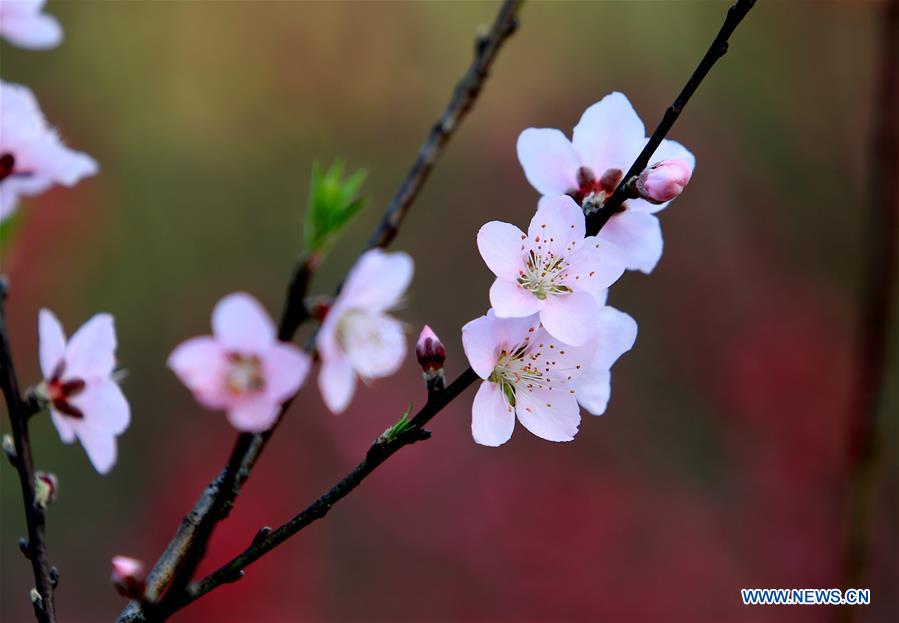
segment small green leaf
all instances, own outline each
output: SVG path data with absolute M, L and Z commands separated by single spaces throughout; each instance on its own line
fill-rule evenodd
M 307 254 L 324 253 L 356 214 L 364 207 L 364 200 L 358 193 L 367 175 L 364 170 L 359 170 L 344 178 L 344 164 L 338 160 L 327 170 L 317 163 L 313 165 L 304 230 L 304 245 Z
M 409 417 L 411 415 L 413 408 L 413 404 L 411 403 L 399 420 L 390 427 L 384 431 L 378 440 L 379 443 L 384 444 L 389 443 L 408 430 L 411 424 Z

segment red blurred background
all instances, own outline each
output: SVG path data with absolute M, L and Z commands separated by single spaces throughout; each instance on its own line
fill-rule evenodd
M 327 517 L 249 569 L 243 581 L 221 588 L 173 618 L 177 621 L 822 621 L 833 615 L 829 607 L 743 607 L 740 587 L 838 587 L 845 520 L 846 439 L 861 260 L 864 186 L 876 46 L 877 3 L 769 2 L 755 8 L 671 134 L 697 154 L 697 170 L 687 192 L 662 215 L 667 252 L 653 275 L 627 274 L 613 290 L 610 302 L 638 319 L 638 344 L 615 366 L 609 412 L 585 419 L 574 443 L 552 445 L 521 429 L 499 449 L 476 446 L 469 435 L 471 391 L 433 420 L 434 439 L 401 451 Z M 13 286 L 8 310 L 22 384 L 37 382 L 36 318 L 39 307 L 52 307 L 70 332 L 97 310 L 115 313 L 134 422 L 120 442 L 120 462 L 108 478 L 95 474 L 78 446 L 63 446 L 46 418 L 33 424 L 37 466 L 60 475 L 62 496 L 49 512 L 50 557 L 61 570 L 57 609 L 66 622 L 111 621 L 125 602 L 108 586 L 109 558 L 121 552 L 153 562 L 200 491 L 226 461 L 235 435 L 221 415 L 203 411 L 163 364 L 168 353 L 184 338 L 208 331 L 210 309 L 225 293 L 247 289 L 276 315 L 296 252 L 311 163 L 341 158 L 370 172 L 364 191 L 371 206 L 352 226 L 315 279 L 314 290 L 328 293 L 353 260 L 469 61 L 476 27 L 493 19 L 492 3 L 84 2 L 49 4 L 67 29 L 64 46 L 43 54 L 2 47 L 2 78 L 31 85 L 70 144 L 97 157 L 100 176 L 30 201 L 0 258 Z M 515 138 L 527 126 L 571 128 L 586 107 L 613 89 L 624 91 L 651 128 L 707 47 L 728 5 L 716 2 L 528 4 L 474 111 L 454 138 L 393 246 L 416 257 L 416 276 L 403 317 L 413 333 L 427 321 L 447 343 L 449 376 L 465 368 L 458 328 L 485 310 L 491 277 L 475 251 L 475 231 L 488 219 L 526 224 L 537 200 L 515 160 Z M 311 382 L 291 409 L 226 522 L 216 532 L 203 573 L 246 546 L 260 526 L 280 524 L 328 488 L 360 459 L 369 443 L 425 392 L 412 359 L 397 375 L 362 391 L 346 415 L 329 416 Z M 862 621 L 899 621 L 899 521 L 896 417 L 885 422 L 870 571 L 871 605 L 858 612 Z M 30 621 L 29 570 L 15 543 L 24 530 L 14 471 L 0 469 L 0 620 Z M 897 412 L 896 369 L 893 361 L 884 415 Z

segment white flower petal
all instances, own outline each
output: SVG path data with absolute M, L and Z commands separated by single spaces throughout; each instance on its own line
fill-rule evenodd
M 319 387 L 325 403 L 329 410 L 336 414 L 342 413 L 349 405 L 354 394 L 356 383 L 356 376 L 348 359 L 340 354 L 329 359 L 324 358 L 318 379 Z
M 72 443 L 75 439 L 75 431 L 72 424 L 73 419 L 58 412 L 54 409 L 50 407 L 51 420 L 59 435 L 62 441 L 67 444 Z
M 524 390 L 519 389 L 516 393 L 516 404 L 515 411 L 522 424 L 535 435 L 550 441 L 571 441 L 577 433 L 580 420 L 579 408 L 574 395 L 566 391 Z
M 350 314 L 342 323 L 342 345 L 344 352 L 355 370 L 361 377 L 367 379 L 387 377 L 396 372 L 402 364 L 406 354 L 406 342 L 403 326 L 400 322 L 385 314 L 359 314 Z
M 227 413 L 227 418 L 233 427 L 241 432 L 254 433 L 260 433 L 269 429 L 276 421 L 280 412 L 280 404 L 271 400 L 264 392 L 247 396 L 241 400 L 236 402 L 229 407 Z
M 564 194 L 569 190 L 577 187 L 576 172 L 582 164 L 575 149 L 563 133 L 556 129 L 544 129 L 528 128 L 521 133 L 517 142 L 517 154 L 526 176 L 531 185 L 543 195 L 551 196 Z
M 400 252 L 387 253 L 377 248 L 368 251 L 362 255 L 350 272 L 335 304 L 345 308 L 358 308 L 369 311 L 385 311 L 396 306 L 408 288 L 413 275 L 414 265 L 412 258 L 408 254 Z
M 124 432 L 130 424 L 130 407 L 119 386 L 109 378 L 97 378 L 88 380 L 83 390 L 69 399 L 70 403 L 83 413 L 83 424 L 94 430 L 115 436 Z M 76 426 L 76 432 L 80 431 L 80 426 Z
M 311 357 L 293 344 L 281 343 L 275 343 L 264 355 L 262 360 L 265 382 L 265 392 L 272 401 L 279 404 L 298 392 L 305 381 L 311 366 Z
M 605 411 L 609 402 L 611 389 L 610 384 L 611 375 L 608 368 L 591 367 L 572 383 L 576 393 L 577 402 L 586 410 L 594 415 L 602 415 Z
M 613 92 L 588 108 L 583 114 L 573 132 L 573 143 L 585 165 L 591 168 L 598 179 L 607 169 L 617 168 L 625 173 L 642 148 L 645 141 L 645 127 L 626 97 L 621 93 Z
M 488 267 L 497 277 L 511 281 L 517 279 L 525 264 L 525 234 L 516 226 L 498 221 L 491 221 L 481 227 L 477 235 L 477 245 L 481 255 Z
M 480 386 L 477 392 L 472 405 L 472 422 L 471 426 L 473 438 L 478 444 L 495 447 L 504 443 L 510 439 L 514 428 L 515 419 L 514 410 L 506 401 L 498 384 L 484 381 Z
M 596 334 L 597 346 L 596 355 L 590 367 L 595 368 L 610 368 L 618 358 L 633 347 L 637 336 L 638 329 L 636 321 L 629 315 L 612 307 L 605 306 L 600 309 L 598 316 Z
M 224 348 L 244 354 L 252 355 L 265 351 L 275 340 L 275 326 L 266 311 L 256 299 L 244 292 L 237 292 L 224 297 L 214 308 L 212 316 L 212 326 L 215 337 Z
M 39 354 L 41 371 L 45 380 L 49 380 L 55 374 L 58 364 L 64 359 L 66 342 L 63 328 L 54 314 L 49 309 L 40 309 L 38 321 L 39 343 Z
M 528 230 L 528 243 L 536 253 L 545 256 L 550 252 L 560 257 L 566 257 L 582 246 L 585 233 L 585 219 L 582 209 L 572 198 L 563 195 L 554 197 L 542 197 L 538 203 L 538 208 L 530 223 Z
M 509 281 L 505 281 L 498 278 L 494 282 L 490 289 L 489 294 L 490 301 L 496 315 L 501 318 L 517 318 L 530 316 L 538 312 L 543 306 L 544 302 L 518 284 Z
M 572 292 L 568 294 L 548 297 L 543 308 L 540 313 L 540 320 L 548 333 L 563 343 L 576 346 L 586 344 L 595 334 L 596 315 L 598 311 L 596 300 L 590 294 L 583 292 Z
M 115 436 L 104 429 L 98 429 L 85 425 L 80 425 L 75 428 L 77 436 L 89 459 L 98 473 L 105 475 L 111 470 L 117 459 L 117 448 Z
M 577 251 L 569 257 L 570 264 L 565 273 L 564 284 L 574 291 L 582 291 L 598 296 L 602 290 L 606 289 L 621 277 L 625 269 L 622 252 L 613 243 L 591 236 L 584 239 L 583 243 Z
M 186 340 L 174 349 L 167 361 L 167 365 L 178 377 L 184 385 L 190 389 L 201 404 L 212 409 L 220 409 L 231 402 L 223 382 L 226 372 L 226 351 L 212 336 L 201 336 Z
M 67 346 L 65 358 L 66 362 L 66 368 L 64 378 L 82 378 L 94 376 L 110 376 L 115 366 L 115 360 L 116 338 L 113 317 L 105 312 L 94 316 L 78 329 L 72 337 Z
M 621 253 L 621 258 L 628 270 L 638 270 L 647 274 L 651 273 L 660 260 L 663 249 L 663 240 L 659 219 L 654 215 L 633 210 L 629 208 L 611 217 L 597 235 L 598 239 L 610 242 L 616 246 Z

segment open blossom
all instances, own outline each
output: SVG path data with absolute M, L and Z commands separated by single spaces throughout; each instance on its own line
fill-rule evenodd
M 611 368 L 620 356 L 632 348 L 637 336 L 637 323 L 632 317 L 606 304 L 607 290 L 596 297 L 601 309 L 596 318 L 596 352 L 592 361 L 573 382 L 579 404 L 592 415 L 601 415 L 605 412 L 611 393 Z
M 463 347 L 472 369 L 483 381 L 475 397 L 472 408 L 472 434 L 477 444 L 499 446 L 511 438 L 516 416 L 527 429 L 537 436 L 552 441 L 571 441 L 577 432 L 581 417 L 573 383 L 594 358 L 596 341 L 592 340 L 582 347 L 568 346 L 553 338 L 540 324 L 536 316 L 525 318 L 498 318 L 492 309 L 487 314 L 466 324 L 462 331 Z
M 44 379 L 41 392 L 50 404 L 51 419 L 64 443 L 71 443 L 77 437 L 95 468 L 101 474 L 108 473 L 117 460 L 116 437 L 126 430 L 130 422 L 130 407 L 114 378 L 116 339 L 113 317 L 108 314 L 97 314 L 81 327 L 67 343 L 61 324 L 51 311 L 43 308 L 39 313 L 39 341 L 40 363 Z
M 3 0 L 0 4 L 0 36 L 20 47 L 28 49 L 45 49 L 57 46 L 62 40 L 63 35 L 61 26 L 55 18 L 42 12 L 47 0 Z
M 325 317 L 317 338 L 317 346 L 322 362 L 318 383 L 326 405 L 334 413 L 342 413 L 349 404 L 355 391 L 357 375 L 365 380 L 389 376 L 399 368 L 406 354 L 406 343 L 402 324 L 386 313 L 398 305 L 412 278 L 414 261 L 405 253 L 387 253 L 379 249 L 372 249 L 363 254 L 350 272 L 339 295 Z
M 568 194 L 581 204 L 589 199 L 600 204 L 611 194 L 647 142 L 644 125 L 625 96 L 615 91 L 587 109 L 574 129 L 571 142 L 560 130 L 528 128 L 522 132 L 517 143 L 518 156 L 529 182 L 544 196 Z M 599 234 L 599 238 L 616 243 L 624 253 L 628 269 L 651 272 L 660 259 L 663 245 L 660 224 L 654 213 L 664 208 L 668 203 L 654 204 L 639 198 L 626 200 L 620 213 L 614 214 Z M 687 164 L 691 172 L 695 165 L 695 157 L 676 141 L 663 140 L 653 156 L 651 163 L 678 158 Z
M 585 237 L 585 218 L 581 209 L 571 198 L 564 196 L 542 198 L 526 234 L 513 225 L 497 221 L 489 222 L 480 229 L 477 238 L 480 253 L 490 269 L 497 277 L 490 290 L 490 300 L 497 317 L 525 317 L 539 312 L 540 322 L 552 336 L 566 344 L 583 345 L 593 336 L 595 320 L 598 309 L 595 296 L 619 278 L 625 269 L 618 249 L 612 244 L 593 237 Z
M 213 335 L 196 337 L 183 342 L 170 355 L 167 364 L 193 393 L 198 402 L 213 410 L 226 410 L 228 420 L 236 429 L 246 432 L 261 432 L 270 428 L 277 419 L 282 403 L 298 391 L 305 380 L 311 364 L 310 357 L 294 345 L 278 341 L 274 324 L 261 305 L 247 293 L 233 293 L 222 299 L 213 310 L 212 319 Z
M 98 169 L 96 162 L 86 154 L 68 149 L 62 142 L 55 130 L 49 127 L 32 92 L 27 87 L 0 81 L 0 222 L 9 217 L 15 210 L 19 197 L 42 193 L 55 184 L 72 186 L 85 177 L 95 174 Z M 16 3 L 2 2 L 3 7 Z

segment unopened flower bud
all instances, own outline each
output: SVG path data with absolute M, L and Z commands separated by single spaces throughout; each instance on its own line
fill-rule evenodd
M 114 587 L 119 594 L 125 597 L 133 599 L 142 599 L 145 589 L 145 583 L 146 577 L 144 565 L 142 561 L 126 556 L 115 556 L 112 560 L 112 566 L 111 581 Z
M 51 503 L 57 499 L 59 486 L 57 477 L 52 473 L 41 471 L 35 472 L 35 504 L 42 508 L 46 508 Z
M 670 159 L 653 164 L 642 172 L 638 178 L 636 184 L 640 198 L 655 204 L 660 204 L 670 201 L 679 196 L 692 177 L 692 169 L 687 161 L 680 159 Z
M 17 463 L 17 454 L 13 438 L 8 434 L 4 434 L 2 438 L 2 448 L 5 455 L 9 461 L 15 467 Z
M 416 353 L 417 359 L 422 368 L 423 375 L 428 385 L 429 391 L 437 391 L 443 388 L 445 382 L 443 368 L 446 357 L 446 352 L 444 346 L 438 337 L 430 327 L 425 325 L 422 330 L 416 346 Z

